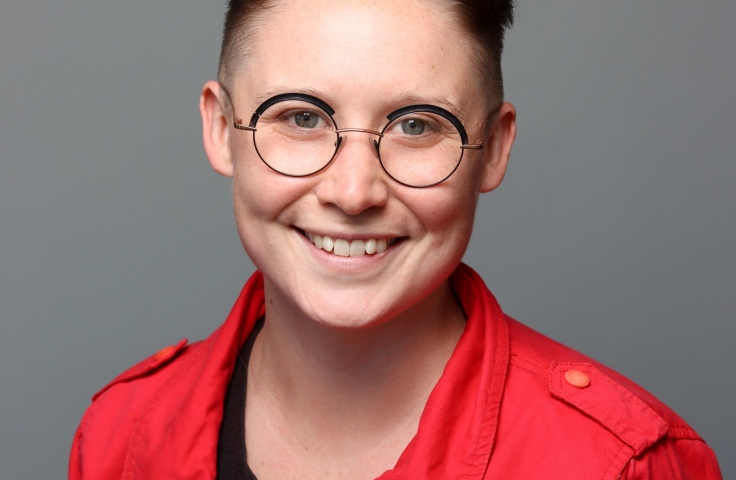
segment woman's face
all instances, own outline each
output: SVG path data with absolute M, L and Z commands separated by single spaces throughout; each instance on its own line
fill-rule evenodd
M 261 161 L 255 149 L 251 132 L 223 128 L 221 149 L 209 136 L 205 119 L 205 144 L 214 168 L 233 177 L 233 194 L 237 228 L 248 255 L 265 276 L 268 296 L 328 327 L 355 328 L 377 325 L 431 298 L 462 258 L 470 237 L 479 192 L 494 189 L 503 176 L 505 158 L 498 159 L 494 147 L 466 151 L 458 170 L 445 182 L 429 188 L 412 188 L 397 183 L 384 172 L 372 147 L 373 135 L 349 132 L 336 157 L 324 171 L 310 177 L 294 178 L 277 174 Z M 334 107 L 337 126 L 380 130 L 387 121 L 385 115 L 403 106 L 424 103 L 439 105 L 455 114 L 466 127 L 471 144 L 483 139 L 487 107 L 483 87 L 477 79 L 465 34 L 434 3 L 413 1 L 299 0 L 278 3 L 259 22 L 251 50 L 232 81 L 231 94 L 235 115 L 246 120 L 263 100 L 279 93 L 308 92 Z M 318 248 L 308 239 L 309 234 L 347 241 L 385 240 L 390 245 L 385 252 L 345 257 Z M 513 125 L 513 107 L 506 104 L 502 113 L 510 110 Z

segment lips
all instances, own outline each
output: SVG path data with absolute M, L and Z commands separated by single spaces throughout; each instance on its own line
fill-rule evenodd
M 335 238 L 325 235 L 319 235 L 303 231 L 304 236 L 308 238 L 315 246 L 315 247 L 342 257 L 358 257 L 358 256 L 378 254 L 385 252 L 387 248 L 395 243 L 399 239 L 395 238 L 379 238 L 369 238 L 348 240 L 343 238 Z

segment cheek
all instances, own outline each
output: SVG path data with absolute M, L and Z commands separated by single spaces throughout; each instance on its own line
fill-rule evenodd
M 479 165 L 475 158 L 465 159 L 457 171 L 445 182 L 437 186 L 419 192 L 413 202 L 427 229 L 432 233 L 439 233 L 444 232 L 451 235 L 469 235 L 471 231 L 478 200 L 481 173 L 479 168 L 473 168 Z
M 405 202 L 424 226 L 426 232 L 438 246 L 446 248 L 457 242 L 465 243 L 470 236 L 478 197 L 476 190 L 472 190 L 470 186 L 451 185 L 441 185 L 430 191 L 419 191 L 415 198 L 405 200 Z
M 284 236 L 280 234 L 284 228 L 289 228 L 285 212 L 304 195 L 303 184 L 273 171 L 264 164 L 253 150 L 237 153 L 233 175 L 233 206 L 237 229 L 243 246 L 251 259 L 259 269 L 264 269 L 271 260 L 272 252 L 281 249 L 277 241 Z
M 280 213 L 301 194 L 298 183 L 289 178 L 275 172 L 263 163 L 254 148 L 252 141 L 240 141 L 232 150 L 234 160 L 233 183 L 233 200 L 236 218 L 237 222 L 254 222 L 249 227 L 258 227 L 258 221 L 277 219 Z

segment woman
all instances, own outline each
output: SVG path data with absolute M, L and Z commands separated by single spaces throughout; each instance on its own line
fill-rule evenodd
M 512 20 L 511 2 L 437 1 L 230 1 L 218 81 L 205 83 L 200 101 L 205 149 L 215 171 L 232 178 L 236 225 L 246 252 L 259 270 L 248 282 L 226 322 L 206 341 L 169 347 L 127 371 L 98 393 L 81 423 L 72 448 L 70 478 L 370 479 L 525 478 L 721 478 L 713 453 L 686 423 L 645 391 L 597 363 L 505 317 L 478 275 L 460 262 L 469 240 L 479 194 L 493 190 L 502 181 L 516 132 L 514 107 L 503 100 L 500 66 L 503 33 Z

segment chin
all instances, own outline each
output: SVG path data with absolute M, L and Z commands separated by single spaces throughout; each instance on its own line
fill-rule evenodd
M 343 330 L 360 330 L 370 328 L 384 323 L 394 316 L 390 310 L 375 308 L 381 304 L 373 299 L 366 302 L 362 301 L 345 301 L 343 296 L 343 301 L 337 302 L 322 298 L 318 299 L 313 298 L 300 309 L 307 318 L 320 325 L 327 328 Z

